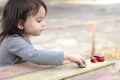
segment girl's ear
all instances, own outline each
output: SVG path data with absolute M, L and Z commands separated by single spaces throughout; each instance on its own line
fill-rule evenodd
M 18 24 L 17 28 L 21 30 L 25 29 L 24 28 L 23 23 L 24 22 L 20 19 L 18 23 Z

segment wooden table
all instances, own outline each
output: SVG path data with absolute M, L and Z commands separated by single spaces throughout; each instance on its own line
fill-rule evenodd
M 106 62 L 91 63 L 90 60 L 87 60 L 87 64 L 86 68 L 79 68 L 76 64 L 68 62 L 63 64 L 63 65 L 56 66 L 55 64 L 54 66 L 52 65 L 47 66 L 49 65 L 44 66 L 46 65 L 38 65 L 28 62 L 21 63 L 19 64 L 13 65 L 2 67 L 0 67 L 0 79 L 5 80 L 58 80 L 62 79 L 62 80 L 70 78 L 75 76 L 84 74 L 96 70 L 110 66 L 114 64 L 113 62 L 105 61 Z

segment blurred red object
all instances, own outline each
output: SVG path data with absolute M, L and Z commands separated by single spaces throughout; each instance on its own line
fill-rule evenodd
M 90 58 L 91 62 L 96 63 L 97 62 L 101 62 L 105 61 L 105 58 L 102 56 L 91 56 Z
M 91 62 L 96 63 L 97 61 L 97 59 L 93 56 L 90 57 Z
M 105 58 L 102 56 L 94 56 L 97 60 L 97 61 L 101 62 L 105 61 Z

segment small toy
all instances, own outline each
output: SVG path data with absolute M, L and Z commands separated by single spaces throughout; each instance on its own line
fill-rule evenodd
M 96 61 L 101 62 L 105 61 L 105 58 L 103 56 L 93 56 L 98 60 Z
M 85 68 L 87 66 L 85 64 L 81 64 L 80 63 L 79 68 Z
M 97 59 L 93 56 L 90 57 L 91 62 L 96 63 L 97 61 Z
M 90 58 L 91 62 L 96 63 L 97 62 L 101 62 L 105 61 L 105 58 L 102 56 L 91 56 Z

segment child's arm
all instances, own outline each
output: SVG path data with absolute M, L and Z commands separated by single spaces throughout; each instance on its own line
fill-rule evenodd
M 7 46 L 7 50 L 12 54 L 16 55 L 22 58 L 23 60 L 31 62 L 38 64 L 42 64 L 41 65 L 45 64 L 49 65 L 47 64 L 54 65 L 58 65 L 63 64 L 64 59 L 65 60 L 68 60 L 75 63 L 79 65 L 80 64 L 85 63 L 85 61 L 80 55 L 74 54 L 67 53 L 69 54 L 67 54 L 62 51 L 53 51 L 41 50 L 37 50 L 34 48 L 22 38 L 20 37 L 10 37 L 7 39 L 7 43 L 5 44 L 9 44 Z
M 7 46 L 7 50 L 8 50 L 10 54 L 19 56 L 20 57 L 25 61 L 33 62 L 34 63 L 44 65 L 59 65 L 63 64 L 64 58 L 64 52 L 62 51 L 53 51 L 41 50 L 37 50 L 34 48 L 33 47 L 33 46 L 26 42 L 23 38 L 19 37 L 10 37 L 9 38 L 8 37 L 6 42 Z

